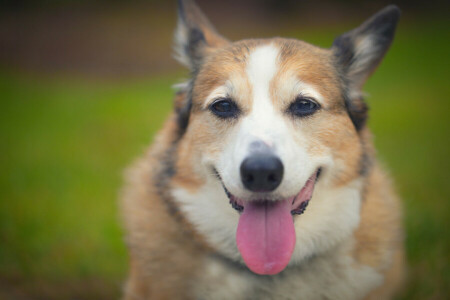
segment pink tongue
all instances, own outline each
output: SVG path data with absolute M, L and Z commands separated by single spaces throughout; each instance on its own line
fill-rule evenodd
M 241 215 L 238 226 L 236 239 L 238 248 L 247 266 L 255 273 L 273 275 L 279 273 L 286 267 L 289 262 L 294 249 L 296 240 L 293 219 L 291 213 L 293 197 L 282 201 L 247 202 Z

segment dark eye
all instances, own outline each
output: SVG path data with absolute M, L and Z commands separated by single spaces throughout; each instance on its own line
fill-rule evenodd
M 224 118 L 232 118 L 236 117 L 239 113 L 239 109 L 235 103 L 230 99 L 226 98 L 222 98 L 224 99 L 219 99 L 214 101 L 210 106 L 210 110 L 216 115 L 219 117 Z
M 291 113 L 295 116 L 301 117 L 310 115 L 317 111 L 320 107 L 316 102 L 310 99 L 302 97 L 299 97 L 289 106 L 288 111 Z

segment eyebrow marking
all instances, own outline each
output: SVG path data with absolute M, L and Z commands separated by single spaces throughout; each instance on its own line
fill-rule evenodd
M 313 85 L 297 79 L 297 81 L 294 88 L 296 93 L 304 96 L 313 98 L 317 100 L 322 105 L 324 101 L 324 97 L 322 95 Z
M 203 109 L 209 108 L 207 107 L 212 104 L 214 100 L 220 98 L 224 98 L 228 97 L 228 82 L 223 85 L 216 88 L 208 95 L 202 106 Z

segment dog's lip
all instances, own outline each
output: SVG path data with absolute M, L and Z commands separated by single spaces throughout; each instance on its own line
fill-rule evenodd
M 308 199 L 301 199 L 298 202 L 299 197 L 302 192 L 307 187 L 307 183 L 313 180 L 314 182 L 312 188 L 313 189 L 320 175 L 322 169 L 320 166 L 308 179 L 304 185 L 296 195 L 282 199 L 268 200 L 264 199 L 258 200 L 250 200 L 253 201 L 258 201 L 262 202 L 267 201 L 281 201 L 292 198 L 292 206 L 291 215 L 298 215 L 302 214 L 305 210 L 311 199 L 309 196 Z M 230 201 L 231 206 L 240 213 L 244 210 L 244 204 L 246 201 L 235 196 L 227 189 L 218 172 L 216 171 L 217 176 L 221 182 L 225 192 Z

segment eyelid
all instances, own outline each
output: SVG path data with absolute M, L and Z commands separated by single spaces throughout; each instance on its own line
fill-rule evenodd
M 311 97 L 307 97 L 301 94 L 299 94 L 288 106 L 286 109 L 286 113 L 292 114 L 293 116 L 298 117 L 307 117 L 313 114 L 322 108 L 322 107 L 318 101 Z M 313 103 L 316 107 L 309 112 L 305 112 L 298 114 L 294 112 L 293 107 L 296 103 L 302 102 L 303 101 L 304 101 L 308 103 Z
M 222 101 L 226 101 L 233 105 L 236 109 L 240 111 L 240 108 L 238 104 L 230 97 L 226 96 L 227 97 L 220 97 L 212 101 L 208 106 L 208 108 L 211 108 L 213 105 Z
M 289 109 L 296 101 L 300 101 L 303 100 L 312 102 L 317 105 L 318 109 L 322 108 L 322 106 L 319 101 L 312 97 L 301 93 L 302 94 L 297 95 L 294 100 L 289 103 L 287 109 Z
M 211 106 L 221 101 L 225 100 L 229 100 L 230 102 L 234 102 L 230 97 L 226 96 L 224 97 L 219 97 L 213 100 L 209 105 L 210 106 Z
M 292 103 L 298 100 L 304 100 L 309 101 L 314 103 L 319 107 L 321 107 L 321 105 L 315 98 L 308 96 L 300 94 L 301 95 L 298 95 Z

